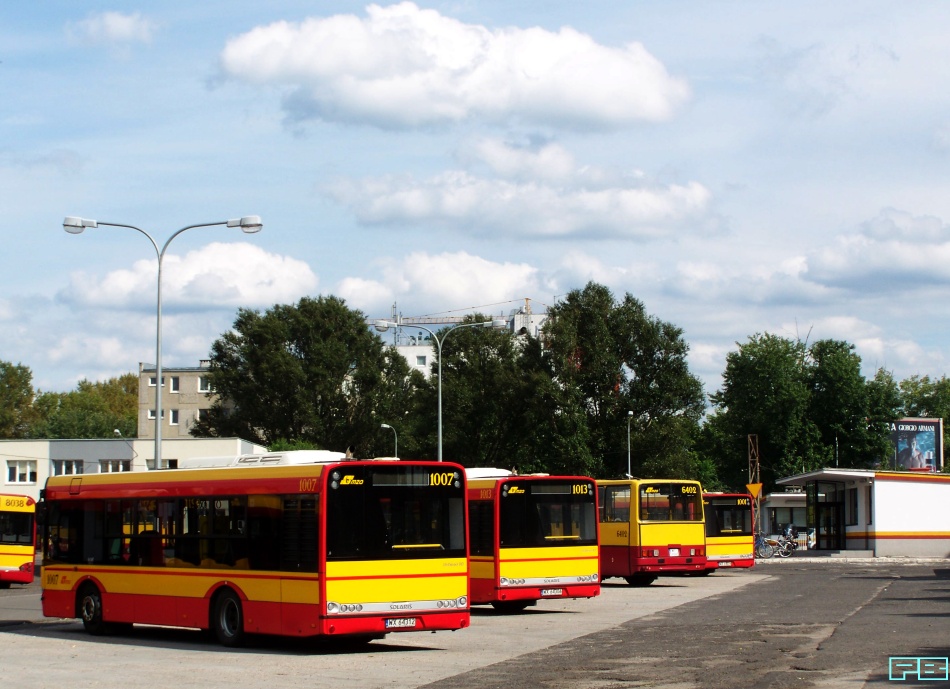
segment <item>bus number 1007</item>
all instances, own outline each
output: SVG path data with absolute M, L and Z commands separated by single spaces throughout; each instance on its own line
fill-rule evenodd
M 430 474 L 430 478 L 429 485 L 434 486 L 452 486 L 456 475 L 452 472 L 441 472 L 439 473 L 434 473 Z

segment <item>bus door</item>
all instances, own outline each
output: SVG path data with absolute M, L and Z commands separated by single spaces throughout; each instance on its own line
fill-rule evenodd
M 624 577 L 631 574 L 633 549 L 639 541 L 636 522 L 631 520 L 631 483 L 621 484 L 598 484 L 600 513 L 599 526 L 602 577 Z

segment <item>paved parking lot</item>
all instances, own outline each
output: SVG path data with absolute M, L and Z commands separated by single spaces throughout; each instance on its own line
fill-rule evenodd
M 888 656 L 950 655 L 950 563 L 855 563 L 793 560 L 758 565 L 753 571 L 725 571 L 712 576 L 662 579 L 649 588 L 631 588 L 617 580 L 607 580 L 600 598 L 578 601 L 545 601 L 521 615 L 502 616 L 484 608 L 474 611 L 471 629 L 455 632 L 395 634 L 363 647 L 349 647 L 262 637 L 243 650 L 224 650 L 195 631 L 137 627 L 130 635 L 94 638 L 86 635 L 78 621 L 43 621 L 39 613 L 39 593 L 35 586 L 0 592 L 0 667 L 17 667 L 18 686 L 123 687 L 129 689 L 157 686 L 258 688 L 266 683 L 281 687 L 430 687 L 460 689 L 497 687 L 608 688 L 649 686 L 670 689 L 693 687 L 852 687 L 887 685 Z

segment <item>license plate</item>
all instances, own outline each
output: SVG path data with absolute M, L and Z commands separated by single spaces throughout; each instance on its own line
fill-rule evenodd
M 677 548 L 670 548 L 669 551 L 669 556 L 672 557 L 678 557 L 680 554 L 680 550 Z
M 734 563 L 726 561 L 724 561 L 718 563 L 718 567 L 722 568 L 725 567 L 732 567 Z
M 394 618 L 394 619 L 385 619 L 385 628 L 389 629 L 398 628 L 414 628 L 417 624 L 417 618 Z
M 563 596 L 563 589 L 559 588 L 555 588 L 553 589 L 541 589 L 541 597 L 556 596 Z

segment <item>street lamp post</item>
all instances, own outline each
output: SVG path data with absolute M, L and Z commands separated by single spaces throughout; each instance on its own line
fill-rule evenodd
M 394 434 L 394 457 L 398 459 L 398 435 L 396 429 L 392 426 L 388 424 L 384 423 L 380 427 L 385 429 L 387 428 L 393 430 Z
M 158 263 L 157 278 L 156 356 L 156 395 L 154 469 L 161 469 L 162 411 L 162 267 L 164 255 L 171 241 L 184 232 L 193 228 L 216 226 L 240 227 L 244 233 L 250 234 L 259 232 L 262 228 L 260 216 L 248 216 L 224 221 L 196 224 L 184 227 L 175 232 L 160 249 L 156 241 L 148 232 L 132 225 L 104 222 L 73 216 L 67 216 L 63 223 L 64 230 L 71 234 L 80 234 L 87 228 L 96 228 L 100 226 L 122 227 L 135 230 L 149 239 L 156 253 Z
M 447 330 L 440 339 L 435 332 L 426 327 L 413 323 L 411 327 L 422 329 L 429 333 L 436 344 L 438 360 L 437 385 L 438 412 L 437 417 L 437 461 L 443 462 L 442 403 L 442 346 L 446 337 L 453 331 L 469 327 L 481 327 L 496 328 L 503 327 L 508 324 L 502 319 L 456 325 Z M 378 331 L 383 332 L 392 327 L 400 326 L 399 322 L 380 320 L 374 325 Z
M 627 455 L 628 463 L 627 478 L 632 478 L 631 467 L 631 453 L 630 430 L 631 423 L 633 419 L 634 415 L 634 411 L 628 411 L 627 432 Z

